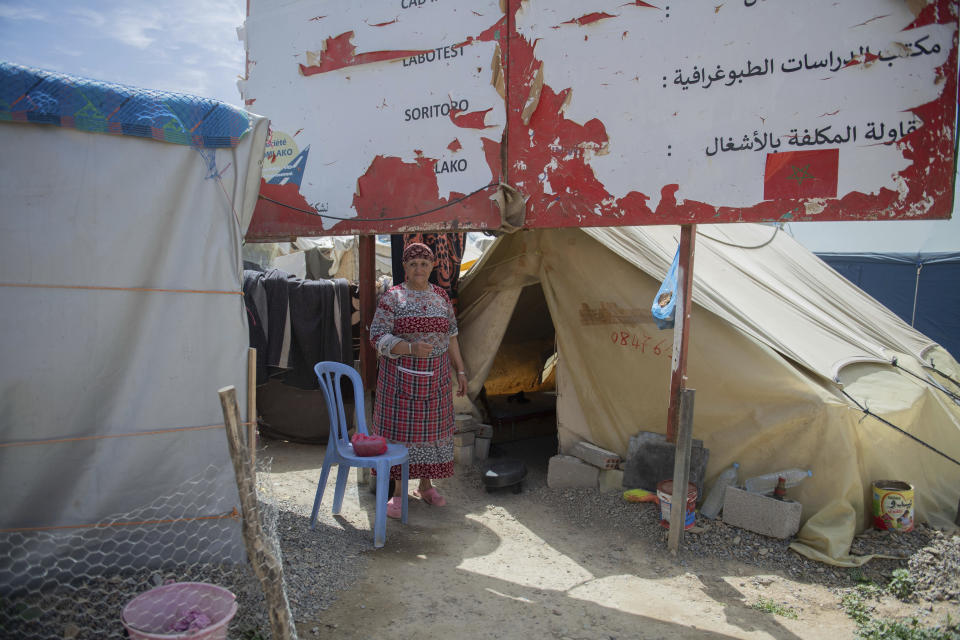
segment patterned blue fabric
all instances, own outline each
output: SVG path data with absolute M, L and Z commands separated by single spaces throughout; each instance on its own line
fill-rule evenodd
M 246 111 L 216 100 L 164 91 L 143 89 L 42 70 L 0 61 L 0 121 L 43 123 L 92 132 L 135 136 L 206 148 L 234 147 L 250 128 L 250 117 Z

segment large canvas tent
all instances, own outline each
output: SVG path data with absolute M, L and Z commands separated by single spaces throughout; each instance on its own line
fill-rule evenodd
M 844 565 L 862 561 L 847 554 L 854 534 L 867 526 L 871 512 L 871 483 L 880 479 L 901 479 L 915 485 L 917 519 L 938 527 L 952 527 L 960 492 L 960 406 L 957 401 L 960 367 L 948 353 L 843 278 L 776 227 L 760 225 L 700 225 L 697 235 L 687 388 L 697 389 L 693 433 L 710 451 L 707 482 L 736 460 L 744 477 L 790 467 L 811 468 L 814 476 L 792 491 L 803 504 L 803 526 L 793 547 L 809 556 Z M 471 378 L 468 396 L 476 400 L 502 345 L 514 326 L 542 322 L 555 330 L 557 359 L 557 427 L 561 452 L 582 439 L 626 455 L 630 437 L 640 431 L 665 431 L 674 332 L 657 330 L 649 308 L 678 246 L 679 229 L 671 226 L 606 229 L 537 230 L 500 237 L 466 278 L 461 287 L 460 342 Z M 539 286 L 549 313 L 523 308 L 524 301 L 540 298 L 526 293 Z
M 83 557 L 78 543 L 54 536 L 84 535 L 91 544 L 137 519 L 146 532 L 140 546 L 126 548 L 143 563 L 175 560 L 176 553 L 244 558 L 238 520 L 226 517 L 240 505 L 227 449 L 217 388 L 232 384 L 245 401 L 248 330 L 241 290 L 241 241 L 256 199 L 268 121 L 214 100 L 105 83 L 3 63 L 0 70 L 0 136 L 5 151 L 0 178 L 2 193 L 0 319 L 5 329 L 0 340 L 0 489 L 0 552 L 25 559 L 28 550 L 49 569 L 33 568 L 53 578 L 56 557 Z M 204 544 L 182 545 L 187 535 L 200 535 Z M 5 572 L 2 583 L 10 584 L 26 578 Z M 103 567 L 121 559 L 99 555 Z M 150 546 L 172 537 L 175 547 Z

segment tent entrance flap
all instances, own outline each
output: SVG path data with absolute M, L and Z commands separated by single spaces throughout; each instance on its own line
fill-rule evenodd
M 494 436 L 498 441 L 553 434 L 556 430 L 556 384 L 554 371 L 557 360 L 555 344 L 556 339 L 554 326 L 542 288 L 538 283 L 522 289 L 480 394 L 478 400 L 495 430 Z

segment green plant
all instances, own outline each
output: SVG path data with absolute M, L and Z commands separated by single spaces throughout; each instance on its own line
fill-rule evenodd
M 757 602 L 751 605 L 752 609 L 785 617 L 796 620 L 798 616 L 795 610 L 791 608 L 776 602 L 772 599 L 760 598 Z
M 943 626 L 925 627 L 915 618 L 911 618 L 907 621 L 880 619 L 873 619 L 872 614 L 873 609 L 868 600 L 876 600 L 885 592 L 873 584 L 861 584 L 845 593 L 841 598 L 841 606 L 845 611 L 857 624 L 857 638 L 864 640 L 960 640 L 960 626 L 948 616 Z M 892 589 L 888 584 L 887 592 L 893 594 L 893 589 L 900 589 L 905 580 L 909 579 L 909 574 L 904 570 L 897 570 L 891 580 L 891 584 L 896 580 L 897 586 Z M 910 585 L 912 592 L 912 581 Z
M 901 600 L 905 600 L 913 594 L 915 586 L 912 577 L 907 569 L 899 568 L 893 571 L 889 582 L 886 589 L 888 593 Z
M 859 627 L 856 637 L 866 640 L 960 640 L 960 625 L 951 622 L 949 616 L 943 626 L 923 627 L 916 618 L 912 618 L 908 621 L 886 620 L 871 620 L 866 624 Z
M 859 625 L 866 624 L 871 618 L 871 612 L 873 607 L 868 604 L 868 600 L 878 600 L 882 592 L 878 586 L 872 583 L 864 583 L 858 585 L 853 589 L 845 593 L 841 598 L 841 605 L 845 612 Z
M 852 567 L 849 573 L 850 577 L 854 582 L 872 584 L 872 580 L 866 576 L 866 575 L 860 567 Z
M 240 633 L 240 640 L 266 640 L 266 638 L 263 634 L 260 629 L 254 628 L 245 628 Z

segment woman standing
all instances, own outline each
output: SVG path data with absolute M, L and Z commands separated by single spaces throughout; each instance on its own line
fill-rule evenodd
M 458 329 L 452 305 L 444 289 L 427 282 L 436 260 L 429 248 L 420 242 L 407 245 L 403 253 L 404 282 L 391 288 L 380 297 L 370 330 L 370 340 L 379 356 L 379 373 L 373 417 L 373 431 L 391 442 L 407 445 L 410 457 L 410 478 L 419 478 L 419 488 L 412 493 L 432 506 L 444 506 L 446 501 L 432 484 L 432 479 L 451 477 L 454 471 L 453 458 L 454 413 L 451 391 L 451 364 L 457 373 L 458 397 L 466 393 L 467 379 L 457 340 Z M 393 518 L 401 517 L 400 467 L 391 468 L 391 478 L 395 480 L 395 493 L 388 503 L 387 515 Z

